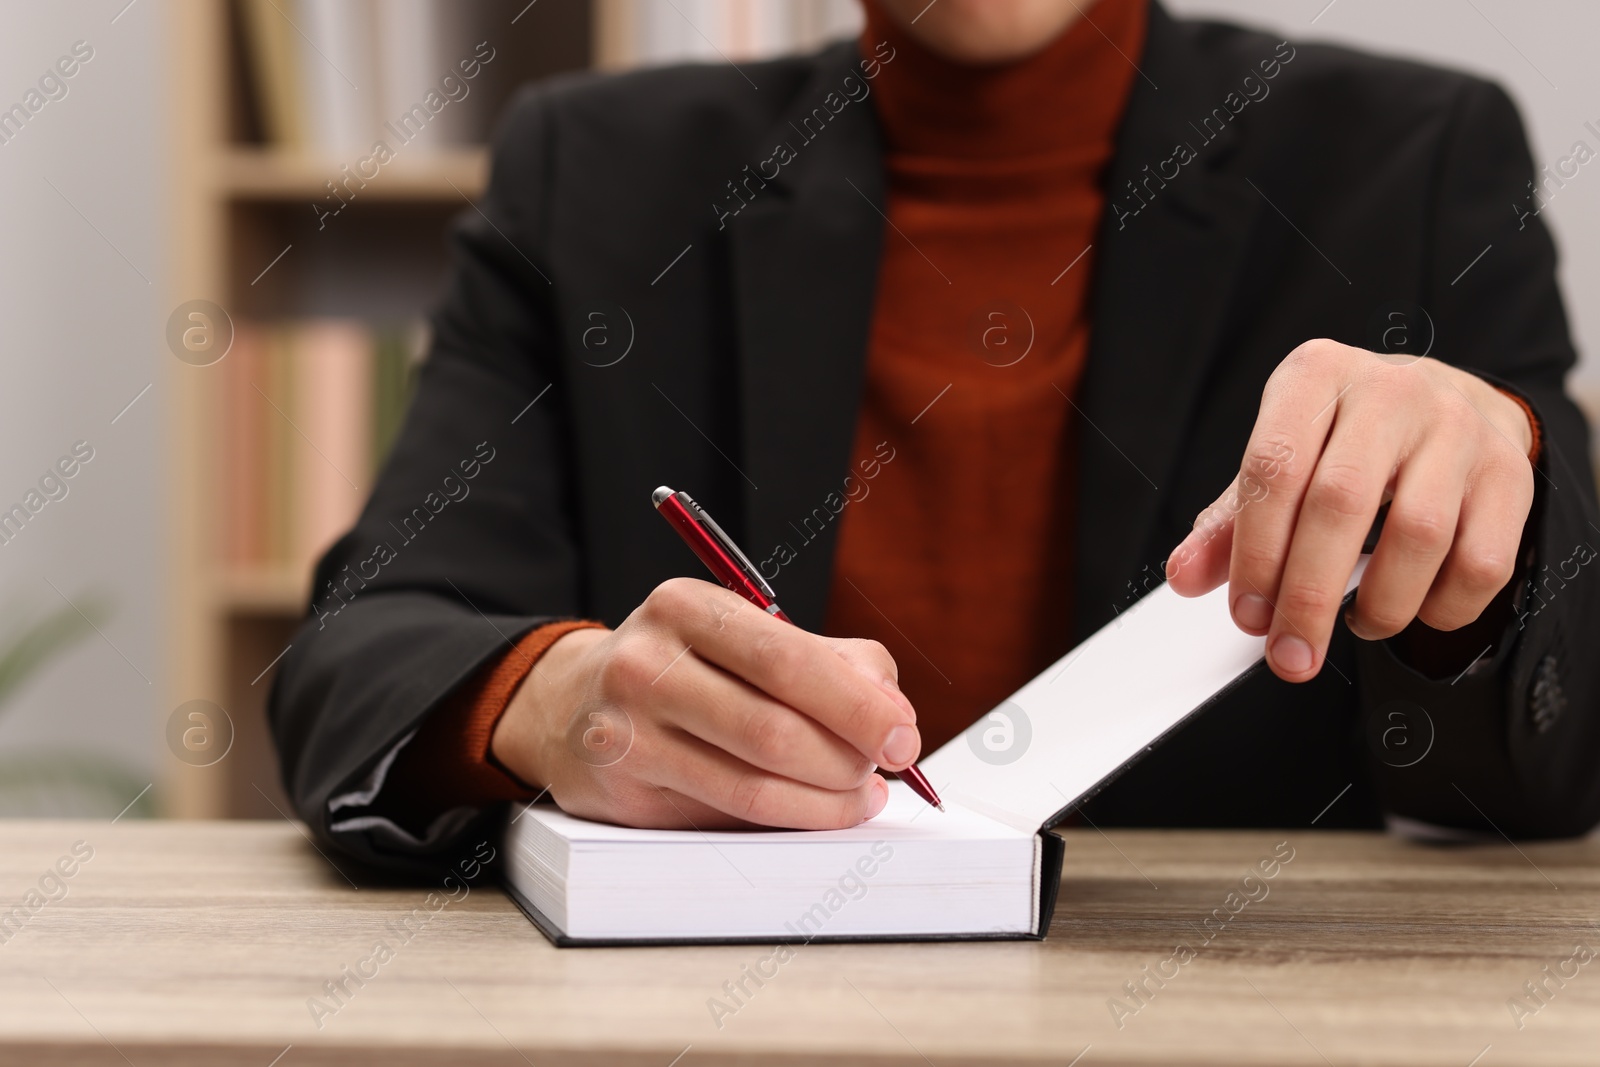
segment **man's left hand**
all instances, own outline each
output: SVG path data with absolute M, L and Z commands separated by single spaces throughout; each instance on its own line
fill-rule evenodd
M 1522 406 L 1481 378 L 1430 358 L 1378 354 L 1326 340 L 1312 340 L 1296 348 L 1270 376 L 1239 474 L 1225 492 L 1196 519 L 1194 529 L 1174 551 L 1166 569 L 1171 586 L 1183 596 L 1199 596 L 1228 581 L 1232 618 L 1245 633 L 1267 636 L 1267 660 L 1276 675 L 1294 683 L 1315 677 L 1322 665 L 1349 577 L 1381 505 L 1389 503 L 1388 515 L 1346 624 L 1367 641 L 1392 637 L 1416 619 L 1438 630 L 1454 630 L 1474 621 L 1514 575 L 1520 541 L 1533 499 L 1533 428 Z

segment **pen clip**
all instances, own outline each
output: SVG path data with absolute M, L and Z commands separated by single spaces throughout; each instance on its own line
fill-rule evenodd
M 675 495 L 695 521 L 699 523 L 719 546 L 741 569 L 749 580 L 771 601 L 776 602 L 776 594 L 753 563 L 702 507 L 685 492 L 679 490 Z

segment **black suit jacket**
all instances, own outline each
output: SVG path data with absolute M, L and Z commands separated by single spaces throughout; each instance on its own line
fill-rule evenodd
M 1574 358 L 1554 277 L 1554 248 L 1538 217 L 1518 218 L 1534 173 L 1515 108 L 1499 88 L 1468 76 L 1323 46 L 1293 46 L 1232 26 L 1176 21 L 1155 7 L 1112 169 L 1092 294 L 1092 346 L 1074 421 L 1080 466 L 1072 613 L 1080 639 L 1143 594 L 1192 520 L 1235 475 L 1267 375 L 1297 343 L 1321 336 L 1372 349 L 1403 341 L 1502 383 L 1532 402 L 1545 432 L 1527 548 L 1539 586 L 1472 671 L 1432 681 L 1341 631 L 1320 678 L 1294 687 L 1262 673 L 1109 786 L 1086 810 L 1098 824 L 1379 826 L 1385 811 L 1437 824 L 1531 836 L 1579 834 L 1600 818 L 1598 667 L 1581 648 L 1600 620 L 1600 578 L 1573 558 L 1598 541 L 1586 426 L 1561 385 Z M 749 67 L 703 66 L 553 81 L 524 92 L 501 123 L 488 192 L 455 229 L 455 263 L 413 409 L 359 523 L 320 563 L 312 612 L 282 664 L 270 706 L 286 782 L 302 819 L 344 849 L 395 865 L 429 863 L 490 813 L 455 811 L 412 839 L 381 819 L 383 760 L 453 689 L 535 624 L 572 615 L 619 623 L 660 580 L 701 571 L 647 501 L 658 483 L 690 488 L 758 559 L 843 481 L 856 424 L 880 247 L 885 236 L 882 143 L 870 101 L 846 105 L 738 215 L 722 219 L 728 181 L 796 135 L 792 126 L 860 68 L 854 43 Z M 796 622 L 814 630 L 824 617 L 836 523 L 783 569 L 783 601 Z M 1172 175 L 1177 145 L 1195 151 Z

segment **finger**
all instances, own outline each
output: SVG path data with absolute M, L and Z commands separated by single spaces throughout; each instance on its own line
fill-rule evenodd
M 912 721 L 916 719 L 915 709 L 898 686 L 898 668 L 892 656 L 880 642 L 868 639 L 822 637 L 823 641 L 870 681 L 885 688 L 896 701 L 911 715 Z
M 1341 399 L 1348 384 L 1342 363 L 1329 365 L 1334 358 L 1315 343 L 1302 346 L 1275 371 L 1263 395 L 1262 405 L 1243 458 L 1239 475 L 1240 504 L 1233 521 L 1229 574 L 1229 602 L 1233 620 L 1245 632 L 1261 636 L 1270 630 L 1279 588 L 1301 504 L 1329 434 L 1338 417 Z
M 1473 457 L 1472 450 L 1435 440 L 1407 459 L 1400 470 L 1383 529 L 1346 620 L 1353 633 L 1366 640 L 1386 639 L 1400 632 L 1415 618 L 1452 546 Z
M 826 789 L 849 789 L 861 786 L 875 768 L 859 751 L 813 720 L 691 653 L 658 679 L 659 715 L 665 722 L 727 752 L 755 768 Z
M 853 826 L 880 813 L 887 800 L 887 784 L 881 776 L 875 774 L 855 789 L 829 790 L 766 772 L 742 762 L 730 754 L 689 735 L 680 735 L 676 742 L 664 745 L 648 775 L 651 784 L 679 793 L 707 806 L 737 824 L 812 830 L 835 829 Z
M 1352 411 L 1335 426 L 1305 489 L 1277 591 L 1267 643 L 1267 658 L 1275 674 L 1288 681 L 1308 681 L 1320 670 L 1349 579 L 1383 498 L 1409 426 L 1393 418 L 1364 418 Z
M 662 584 L 646 603 L 653 606 L 651 615 L 693 647 L 696 654 L 739 677 L 776 700 L 808 716 L 857 749 L 872 762 L 896 771 L 913 763 L 922 744 L 911 714 L 880 685 L 875 685 L 848 664 L 820 638 L 772 616 L 725 589 L 687 578 Z
M 553 797 L 562 810 L 575 817 L 639 828 L 688 830 L 745 829 L 751 826 L 699 801 L 674 791 L 638 782 L 631 793 L 637 798 L 621 805 L 608 797 L 603 800 L 581 797 L 576 799 Z
M 1216 588 L 1227 580 L 1235 526 L 1234 520 L 1244 501 L 1240 491 L 1240 480 L 1237 476 L 1225 492 L 1196 518 L 1193 529 L 1173 551 L 1166 564 L 1166 577 L 1176 592 L 1187 597 L 1200 596 Z
M 1515 574 L 1522 530 L 1530 513 L 1534 492 L 1532 468 L 1523 457 L 1515 456 L 1495 462 L 1470 481 L 1461 508 L 1453 544 L 1417 615 L 1427 626 L 1442 630 L 1457 629 L 1475 620 Z

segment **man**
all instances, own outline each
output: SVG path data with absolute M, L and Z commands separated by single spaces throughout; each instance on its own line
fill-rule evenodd
M 574 814 L 647 826 L 848 826 L 877 813 L 887 796 L 882 777 L 953 735 L 1166 577 L 1186 596 L 1226 584 L 1236 624 L 1266 638 L 1270 669 L 1181 730 L 1085 808 L 1097 824 L 1377 826 L 1389 815 L 1439 827 L 1530 836 L 1581 834 L 1600 818 L 1596 668 L 1579 650 L 1600 617 L 1591 536 L 1598 536 L 1585 424 L 1561 388 L 1573 360 L 1545 228 L 1524 209 L 1533 170 L 1514 108 L 1500 89 L 1467 76 L 1173 18 L 1148 0 L 867 0 L 863 37 L 808 57 L 558 81 L 520 96 L 499 132 L 489 192 L 457 229 L 455 267 L 413 410 L 363 517 L 320 564 L 311 615 L 284 661 L 271 707 L 286 780 L 303 819 L 351 853 L 398 866 L 427 864 L 513 799 L 547 795 Z M 759 562 L 798 628 L 697 577 L 692 558 L 646 503 L 662 481 L 695 493 Z M 1381 533 L 1354 607 L 1340 616 L 1345 580 L 1380 517 Z

